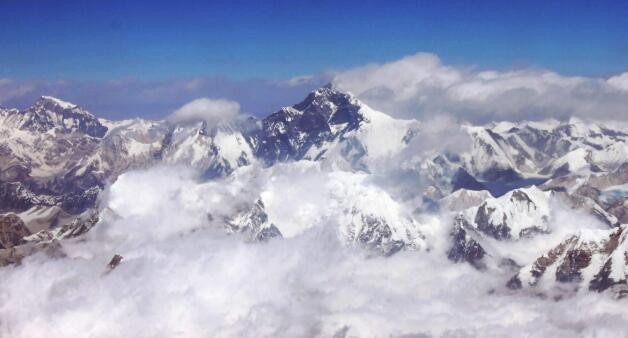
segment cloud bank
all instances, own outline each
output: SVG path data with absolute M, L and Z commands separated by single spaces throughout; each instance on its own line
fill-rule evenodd
M 318 74 L 297 76 L 283 80 L 233 80 L 221 77 L 201 77 L 182 79 L 145 81 L 137 79 L 122 79 L 110 81 L 78 81 L 66 80 L 52 81 L 0 79 L 0 106 L 26 108 L 40 95 L 57 96 L 84 106 L 100 116 L 110 118 L 122 118 L 140 116 L 150 118 L 162 118 L 185 103 L 200 97 L 219 97 L 239 102 L 243 110 L 262 117 L 281 107 L 299 102 L 311 90 L 333 80 L 340 89 L 348 90 L 376 109 L 398 117 L 426 119 L 443 114 L 471 122 L 486 122 L 492 120 L 535 120 L 547 118 L 565 119 L 572 116 L 606 120 L 628 120 L 628 72 L 606 78 L 565 76 L 549 70 L 530 68 L 499 71 L 444 64 L 435 54 L 417 53 L 398 60 L 380 64 L 372 64 L 345 70 L 322 72 Z
M 375 108 L 397 116 L 423 118 L 445 113 L 473 122 L 485 122 L 493 120 L 533 120 L 547 118 L 565 119 L 571 116 L 598 119 L 613 119 L 628 120 L 628 73 L 612 77 L 607 80 L 599 78 L 564 76 L 548 70 L 526 69 L 507 71 L 482 70 L 446 65 L 434 54 L 417 53 L 392 62 L 368 65 L 338 73 L 333 80 L 339 88 L 350 91 Z

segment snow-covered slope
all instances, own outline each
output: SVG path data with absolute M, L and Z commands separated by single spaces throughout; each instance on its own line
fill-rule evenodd
M 569 174 L 584 174 L 616 170 L 621 164 L 625 163 L 628 156 L 628 131 L 622 129 L 618 126 L 614 128 L 598 123 L 573 118 L 566 122 L 553 121 L 510 123 L 495 123 L 481 127 L 468 125 L 467 130 L 474 140 L 474 147 L 469 157 L 465 158 L 467 169 L 474 175 L 485 180 L 507 180 L 519 177 L 533 177 L 540 176 L 551 177 Z
M 279 164 L 267 169 L 248 168 L 234 172 L 234 176 L 229 178 L 229 184 L 236 186 L 258 187 L 249 192 L 252 196 L 243 199 L 256 202 L 238 208 L 239 212 L 228 220 L 229 227 L 238 230 L 249 229 L 258 234 L 263 229 L 271 228 L 273 234 L 280 234 L 287 239 L 319 226 L 330 224 L 337 226 L 338 236 L 347 243 L 365 247 L 387 254 L 391 254 L 403 248 L 416 249 L 425 249 L 428 245 L 422 232 L 422 226 L 412 214 L 411 209 L 396 200 L 382 188 L 369 182 L 367 174 L 357 172 L 337 171 L 327 171 L 321 163 L 310 161 L 302 161 L 294 163 Z
M 214 177 L 228 174 L 238 167 L 251 164 L 255 159 L 249 140 L 245 134 L 235 125 L 208 126 L 204 121 L 194 125 L 174 126 L 167 135 L 167 142 L 163 143 L 164 150 L 161 154 L 161 158 L 165 163 L 190 165 L 202 171 L 206 177 Z
M 549 231 L 547 225 L 550 212 L 550 192 L 545 192 L 533 186 L 528 188 L 516 189 L 498 198 L 487 198 L 481 205 L 466 210 L 460 213 L 456 220 L 466 228 L 470 228 L 496 239 L 516 239 L 536 233 Z
M 66 102 L 50 96 L 42 96 L 35 102 L 33 106 L 23 111 L 13 110 L 0 111 L 0 124 L 5 127 L 9 127 L 36 132 L 46 132 L 52 130 L 66 133 L 78 131 L 91 136 L 98 137 L 102 137 L 108 129 L 102 125 L 94 115 L 72 103 Z
M 587 289 L 600 292 L 610 288 L 620 297 L 628 295 L 628 286 L 626 282 L 628 275 L 628 226 L 624 225 L 618 228 L 605 230 L 582 230 L 570 236 L 552 249 L 521 269 L 521 271 L 509 281 L 508 285 L 513 288 L 533 288 L 541 290 L 546 290 L 564 287 Z

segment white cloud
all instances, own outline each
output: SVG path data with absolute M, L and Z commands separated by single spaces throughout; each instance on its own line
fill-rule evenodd
M 626 72 L 619 75 L 615 76 L 612 77 L 607 80 L 608 84 L 609 84 L 614 87 L 621 90 L 628 91 L 628 72 Z
M 83 240 L 63 242 L 69 257 L 52 259 L 42 254 L 26 258 L 21 266 L 0 268 L 0 336 L 20 337 L 79 336 L 102 337 L 162 337 L 179 336 L 260 337 L 403 336 L 450 336 L 463 337 L 520 335 L 532 337 L 619 336 L 627 329 L 628 317 L 624 303 L 603 294 L 583 292 L 559 301 L 505 290 L 504 284 L 511 275 L 476 271 L 467 264 L 453 264 L 446 259 L 447 239 L 448 227 L 434 220 L 428 240 L 434 244 L 432 250 L 401 252 L 390 257 L 371 255 L 340 240 L 337 222 L 324 217 L 314 226 L 293 233 L 292 237 L 261 243 L 246 243 L 238 236 L 225 235 L 220 225 L 221 214 L 239 201 L 253 198 L 261 191 L 270 191 L 277 200 L 269 201 L 268 209 L 273 217 L 286 217 L 290 227 L 304 226 L 301 220 L 315 219 L 316 212 L 337 209 L 330 200 L 320 204 L 321 191 L 353 189 L 361 194 L 371 189 L 369 180 L 354 180 L 286 165 L 270 169 L 277 180 L 270 179 L 254 168 L 241 168 L 229 179 L 200 183 L 180 168 L 156 168 L 125 174 L 114 183 L 104 204 L 120 216 L 105 218 Z M 125 257 L 116 269 L 103 276 L 105 266 L 115 252 Z M 560 227 L 570 224 L 570 219 L 560 219 Z M 539 247 L 540 242 L 530 242 L 528 247 Z M 388 208 L 371 202 L 372 207 Z
M 187 103 L 175 111 L 166 118 L 173 123 L 185 123 L 201 121 L 205 121 L 210 125 L 233 120 L 240 114 L 240 107 L 239 103 L 230 100 L 222 99 L 199 98 Z
M 504 120 L 539 119 L 551 117 L 564 119 L 573 115 L 588 118 L 628 120 L 628 91 L 617 91 L 628 87 L 628 75 L 624 74 L 610 79 L 564 76 L 548 70 L 528 69 L 508 71 L 480 71 L 470 68 L 444 65 L 435 54 L 419 53 L 389 63 L 368 65 L 339 73 L 334 80 L 339 88 L 350 91 L 375 108 L 397 116 L 425 118 L 444 113 L 475 122 L 484 122 L 492 120 Z

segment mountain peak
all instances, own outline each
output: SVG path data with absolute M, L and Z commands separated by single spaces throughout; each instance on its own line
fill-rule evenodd
M 35 105 L 47 106 L 56 106 L 64 110 L 67 109 L 71 109 L 79 107 L 75 104 L 50 96 L 41 96 L 35 103 Z
M 362 106 L 361 102 L 351 94 L 339 90 L 330 83 L 325 86 L 317 89 L 313 91 L 301 102 L 291 107 L 306 114 L 322 115 L 327 119 L 331 119 L 336 112 L 349 110 L 355 112 Z
M 103 137 L 107 130 L 107 127 L 103 126 L 94 115 L 75 104 L 50 96 L 40 96 L 31 107 L 25 110 L 15 112 L 15 117 L 12 122 L 18 128 L 38 132 L 47 132 L 48 130 L 55 129 L 67 132 L 78 131 L 96 137 Z
M 329 82 L 322 87 L 320 88 L 335 89 L 335 84 L 333 82 Z

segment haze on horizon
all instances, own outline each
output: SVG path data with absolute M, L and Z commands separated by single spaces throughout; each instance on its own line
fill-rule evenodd
M 384 64 L 423 52 L 436 55 L 442 64 L 463 70 L 528 71 L 548 70 L 567 77 L 584 77 L 605 80 L 628 71 L 628 41 L 627 4 L 619 1 L 558 1 L 554 2 L 534 1 L 516 4 L 495 1 L 434 3 L 427 1 L 406 1 L 383 5 L 375 1 L 306 1 L 299 3 L 281 0 L 263 4 L 244 1 L 181 2 L 111 1 L 106 3 L 37 1 L 10 1 L 0 4 L 0 45 L 4 46 L 0 59 L 0 106 L 26 108 L 40 95 L 52 95 L 82 105 L 103 117 L 116 119 L 137 116 L 160 119 L 189 101 L 202 97 L 236 100 L 244 111 L 260 116 L 300 100 L 309 91 L 326 83 L 339 74 L 373 63 Z

